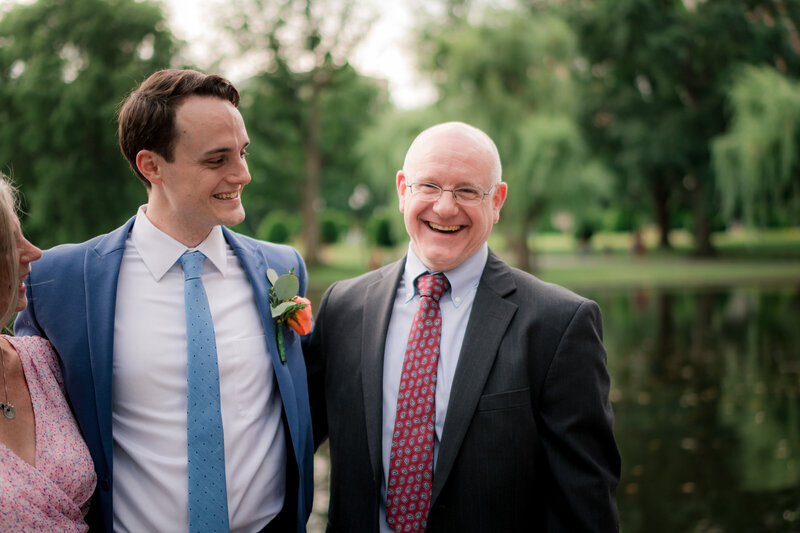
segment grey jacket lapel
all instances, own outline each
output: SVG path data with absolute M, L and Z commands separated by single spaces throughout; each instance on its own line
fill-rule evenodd
M 491 252 L 477 289 L 454 378 L 434 476 L 431 506 L 435 502 L 447 479 L 473 416 L 507 328 L 518 307 L 504 298 L 516 288 L 508 267 Z
M 392 265 L 386 270 L 382 278 L 369 285 L 366 290 L 363 311 L 361 357 L 362 355 L 362 386 L 364 397 L 364 407 L 369 453 L 375 479 L 380 480 L 382 473 L 382 407 L 383 361 L 387 331 L 398 283 L 404 271 L 405 257 Z

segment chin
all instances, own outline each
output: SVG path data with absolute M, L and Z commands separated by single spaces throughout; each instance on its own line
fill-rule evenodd
M 451 270 L 457 266 L 457 259 L 451 256 L 444 257 L 435 255 L 425 255 L 424 258 L 420 257 L 427 268 L 436 271 L 446 271 Z
M 219 222 L 220 225 L 229 226 L 235 226 L 241 223 L 246 219 L 244 213 L 240 213 L 242 214 L 238 214 L 225 217 L 222 217 Z

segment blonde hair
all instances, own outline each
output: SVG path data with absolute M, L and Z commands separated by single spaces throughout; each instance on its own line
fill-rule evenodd
M 15 227 L 17 220 L 18 199 L 16 190 L 8 177 L 0 171 L 0 328 L 5 326 L 15 311 L 18 299 L 17 282 L 19 275 L 19 266 L 17 258 L 17 250 L 15 232 Z

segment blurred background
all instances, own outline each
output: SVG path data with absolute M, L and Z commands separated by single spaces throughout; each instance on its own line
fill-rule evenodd
M 228 76 L 242 92 L 241 110 L 252 142 L 248 160 L 253 180 L 243 196 L 248 218 L 236 230 L 262 239 L 293 244 L 303 252 L 311 273 L 310 296 L 315 303 L 332 280 L 353 276 L 402 256 L 408 245 L 397 204 L 394 177 L 415 134 L 443 120 L 463 120 L 484 129 L 498 144 L 510 193 L 489 245 L 509 263 L 597 300 L 603 311 L 617 437 L 624 462 L 618 496 L 622 532 L 800 532 L 800 135 L 800 0 L 394 0 L 167 0 L 0 0 L 0 169 L 12 175 L 25 197 L 23 228 L 42 249 L 108 232 L 127 220 L 147 197 L 117 149 L 115 115 L 119 102 L 150 73 L 163 67 L 191 67 Z M 310 531 L 324 531 L 327 500 L 327 462 L 324 447 L 316 456 L 317 493 Z

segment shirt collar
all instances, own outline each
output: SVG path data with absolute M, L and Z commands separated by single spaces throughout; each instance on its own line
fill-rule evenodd
M 460 265 L 453 269 L 443 273 L 450 284 L 450 295 L 455 307 L 459 306 L 469 291 L 477 287 L 488 258 L 488 246 L 485 242 L 482 247 Z M 416 287 L 414 281 L 418 276 L 430 271 L 415 254 L 409 244 L 404 273 L 404 282 L 406 302 L 410 301 L 416 295 Z
M 197 247 L 188 248 L 156 227 L 146 216 L 146 204 L 139 208 L 131 233 L 131 238 L 142 259 L 149 271 L 156 281 L 160 281 L 166 273 L 186 251 L 200 250 L 214 266 L 225 277 L 227 270 L 226 245 L 220 225 L 215 226 L 209 234 Z

